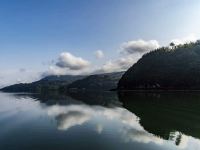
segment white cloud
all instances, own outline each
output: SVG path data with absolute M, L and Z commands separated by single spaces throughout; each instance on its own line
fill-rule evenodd
M 90 64 L 89 61 L 82 59 L 84 58 L 78 57 L 77 57 L 68 52 L 65 52 L 61 53 L 56 63 L 56 67 L 57 66 L 61 68 L 66 68 L 70 70 L 81 70 L 86 68 L 89 67 Z
M 145 41 L 143 40 L 139 40 L 135 41 L 130 41 L 123 43 L 121 47 L 123 53 L 124 52 L 125 52 L 129 54 L 138 53 L 142 53 L 142 54 L 152 50 L 156 49 L 160 47 L 158 41 L 154 40 Z
M 62 52 L 59 57 L 56 61 L 52 61 L 51 65 L 49 66 L 48 70 L 43 73 L 43 76 L 54 75 L 73 75 L 88 74 L 91 70 L 90 65 L 91 65 L 89 61 L 82 59 L 84 58 L 78 57 L 77 57 L 68 52 Z
M 138 40 L 136 41 L 130 41 L 126 42 L 121 45 L 121 52 L 118 58 L 109 61 L 104 64 L 94 72 L 97 73 L 107 73 L 112 72 L 125 71 L 129 68 L 140 59 L 143 54 L 152 50 L 159 48 L 159 43 L 155 40 L 146 41 L 142 40 Z
M 48 70 L 43 73 L 43 78 L 44 76 L 53 75 L 86 75 L 90 73 L 91 72 L 90 68 L 88 68 L 80 70 L 71 70 L 67 68 L 61 68 L 57 66 L 52 66 L 54 65 L 50 66 L 49 66 Z
M 104 57 L 104 54 L 102 50 L 97 50 L 95 53 L 95 57 L 98 59 L 100 59 Z
M 191 34 L 187 36 L 182 38 L 173 39 L 171 42 L 172 42 L 176 45 L 183 44 L 187 43 L 194 42 L 198 39 L 196 35 L 195 34 Z
M 142 56 L 137 54 L 131 54 L 133 55 L 128 55 L 122 56 L 114 60 L 111 60 L 107 62 L 101 67 L 94 72 L 98 73 L 106 73 L 113 72 L 124 71 L 128 69 L 130 67 Z

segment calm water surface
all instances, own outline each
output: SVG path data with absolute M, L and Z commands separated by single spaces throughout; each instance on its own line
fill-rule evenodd
M 45 94 L 41 95 L 33 94 L 16 94 L 0 93 L 0 150 L 66 150 L 93 149 L 98 150 L 123 150 L 200 150 L 200 93 L 136 93 L 130 92 L 117 94 L 112 92 L 98 93 L 78 92 L 80 93 L 71 93 L 67 95 L 53 94 Z

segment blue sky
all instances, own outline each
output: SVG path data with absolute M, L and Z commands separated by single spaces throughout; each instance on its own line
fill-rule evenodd
M 78 63 L 85 63 L 86 68 L 86 61 L 90 64 L 90 68 L 86 72 L 97 69 L 102 71 L 101 67 L 105 64 L 110 64 L 111 68 L 113 62 L 118 63 L 120 59 L 127 58 L 120 51 L 125 48 L 122 46 L 125 41 L 128 46 L 131 44 L 138 44 L 133 41 L 143 40 L 143 44 L 152 44 L 151 40 L 156 40 L 160 46 L 168 44 L 171 40 L 176 39 L 180 41 L 190 38 L 198 38 L 200 34 L 200 0 L 16 0 L 2 0 L 0 3 L 0 68 L 3 72 L 0 75 L 2 85 L 22 81 L 29 81 L 34 80 L 40 76 L 36 73 L 48 72 L 49 68 L 61 67 L 56 65 L 57 61 L 62 61 L 70 66 L 62 66 L 66 75 L 72 72 L 83 73 L 77 67 L 70 69 L 71 63 L 62 59 L 71 59 L 71 54 L 73 63 L 77 63 L 76 57 L 81 57 L 82 61 L 78 61 Z M 134 54 L 133 58 L 129 58 L 130 63 L 135 61 L 140 57 L 142 53 Z M 100 50 L 105 56 L 100 58 L 95 57 L 95 51 Z M 60 56 L 63 51 L 70 55 Z M 116 71 L 120 68 L 116 67 Z

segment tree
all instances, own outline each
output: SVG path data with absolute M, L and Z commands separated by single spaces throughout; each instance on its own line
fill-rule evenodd
M 172 42 L 170 43 L 170 47 L 175 48 L 175 44 L 176 43 Z

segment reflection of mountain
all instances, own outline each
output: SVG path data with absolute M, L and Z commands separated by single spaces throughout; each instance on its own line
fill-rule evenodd
M 141 119 L 140 122 L 143 127 L 148 131 L 165 139 L 170 139 L 170 134 L 174 131 L 178 131 L 191 136 L 195 137 L 200 138 L 200 94 L 198 93 L 141 93 L 128 92 L 124 93 L 119 94 L 120 101 L 123 101 L 123 106 L 137 115 Z
M 118 99 L 117 93 L 115 92 L 94 92 L 76 91 L 72 91 L 74 92 L 70 92 L 63 94 L 58 93 L 60 92 L 52 92 L 37 94 L 17 94 L 14 96 L 20 97 L 27 98 L 25 97 L 30 97 L 32 98 L 48 105 L 61 104 L 59 105 L 77 104 L 83 104 L 83 103 L 91 105 L 98 105 L 110 107 L 120 106 L 122 105 L 120 101 Z
M 91 105 L 95 105 L 112 106 L 121 106 L 121 102 L 118 99 L 117 93 L 115 92 L 100 92 L 102 91 L 97 92 L 93 91 L 93 92 L 86 91 L 88 92 L 83 91 L 80 91 L 76 92 L 72 92 L 68 93 L 68 95 L 75 99 L 79 100 Z
M 19 93 L 14 95 L 17 99 L 21 98 L 25 99 L 27 98 L 31 98 L 37 101 L 40 101 L 40 103 L 44 103 L 46 105 L 57 105 L 55 104 L 61 105 L 78 104 L 82 104 L 83 102 L 72 98 L 69 96 L 65 94 L 61 94 L 57 92 L 48 92 L 50 93 L 34 94 L 28 94 L 24 93 L 26 94 L 20 93 L 19 95 Z

